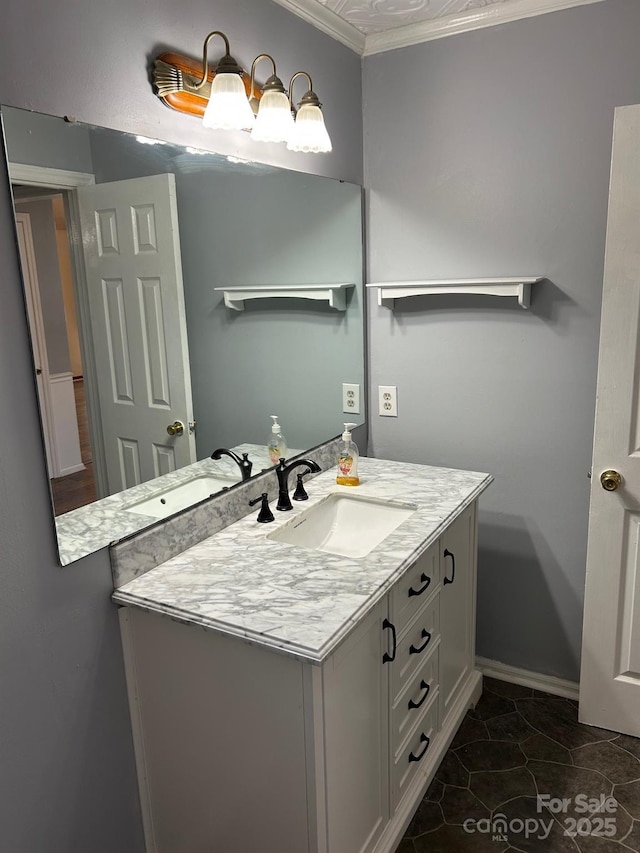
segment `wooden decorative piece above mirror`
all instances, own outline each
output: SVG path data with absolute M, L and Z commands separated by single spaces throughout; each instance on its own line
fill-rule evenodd
M 172 109 L 186 114 L 203 117 L 210 92 L 210 84 L 214 77 L 214 69 L 208 68 L 207 82 L 200 90 L 196 90 L 195 85 L 202 75 L 202 63 L 174 52 L 164 52 L 158 56 L 153 65 L 153 82 L 157 95 Z M 250 75 L 245 71 L 242 76 L 248 98 L 251 90 Z M 259 101 L 262 94 L 260 86 L 254 83 L 253 96 Z

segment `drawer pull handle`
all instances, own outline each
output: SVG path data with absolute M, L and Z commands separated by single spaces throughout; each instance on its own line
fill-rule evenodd
M 412 751 L 409 755 L 409 763 L 414 762 L 420 761 L 426 752 L 429 746 L 430 742 L 430 738 L 423 733 L 421 733 L 420 738 L 420 742 L 425 744 L 424 747 L 418 755 L 415 755 Z
M 446 549 L 444 551 L 444 557 L 451 557 L 452 563 L 452 568 L 451 579 L 445 575 L 443 583 L 445 585 L 453 583 L 455 578 L 455 556 L 450 550 Z
M 409 649 L 410 654 L 418 654 L 424 651 L 427 647 L 429 643 L 432 636 L 430 632 L 423 628 L 421 632 L 421 637 L 425 638 L 425 642 L 420 646 L 418 647 L 412 644 Z
M 411 586 L 408 591 L 408 597 L 418 596 L 424 593 L 429 586 L 431 582 L 431 578 L 424 573 L 422 573 L 420 579 L 423 584 L 423 586 L 418 589 L 415 589 Z
M 392 622 L 386 618 L 383 621 L 382 626 L 383 630 L 390 629 L 392 633 L 392 650 L 391 654 L 385 652 L 383 656 L 383 663 L 393 662 L 396 656 L 397 646 L 396 628 Z
M 429 693 L 430 689 L 430 685 L 423 679 L 420 683 L 420 688 L 425 690 L 425 692 L 418 702 L 416 702 L 412 699 L 409 700 L 408 705 L 408 710 L 417 709 L 421 707 L 425 701 Z

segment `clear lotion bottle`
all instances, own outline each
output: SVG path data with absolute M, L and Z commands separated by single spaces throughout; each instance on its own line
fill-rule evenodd
M 278 415 L 271 415 L 273 422 L 269 438 L 267 447 L 270 461 L 272 465 L 277 465 L 280 458 L 287 456 L 287 444 L 278 421 Z
M 342 442 L 340 446 L 338 460 L 338 474 L 336 478 L 336 483 L 340 485 L 351 486 L 355 486 L 359 485 L 360 481 L 358 474 L 359 451 L 356 444 L 352 441 L 351 429 L 355 427 L 356 423 L 344 423 L 345 430 L 342 435 Z

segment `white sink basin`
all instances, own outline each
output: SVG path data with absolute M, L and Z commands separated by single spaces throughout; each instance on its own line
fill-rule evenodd
M 127 507 L 127 511 L 159 519 L 180 511 L 214 494 L 239 482 L 238 478 L 215 475 L 202 475 L 143 499 Z
M 378 545 L 416 511 L 417 506 L 406 503 L 385 501 L 362 496 L 333 493 L 308 510 L 302 513 L 280 528 L 267 535 L 269 539 L 319 551 L 355 558 L 364 557 Z

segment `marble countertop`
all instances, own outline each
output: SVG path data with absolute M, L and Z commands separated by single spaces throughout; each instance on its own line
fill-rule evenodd
M 277 520 L 269 524 L 257 524 L 257 513 L 249 515 L 114 591 L 113 602 L 166 615 L 179 621 L 243 638 L 313 663 L 321 663 L 389 589 L 409 565 L 435 541 L 445 528 L 493 481 L 489 474 L 363 458 L 360 462 L 361 486 L 352 489 L 335 485 L 336 468 L 317 476 L 308 485 L 309 501 L 294 504 L 292 512 L 273 512 Z M 334 491 L 408 502 L 417 506 L 416 512 L 365 557 L 356 559 L 301 548 L 267 539 L 267 535 Z
M 126 512 L 131 505 L 145 499 L 158 495 L 193 478 L 209 474 L 235 477 L 240 483 L 241 475 L 237 464 L 225 455 L 219 460 L 205 459 L 140 484 L 125 491 L 117 493 L 56 517 L 55 521 L 61 564 L 65 565 L 111 543 L 156 523 L 159 519 L 137 512 Z M 265 446 L 245 443 L 232 448 L 236 453 L 248 452 L 253 465 L 253 475 L 272 466 Z M 292 449 L 290 456 L 300 452 Z

